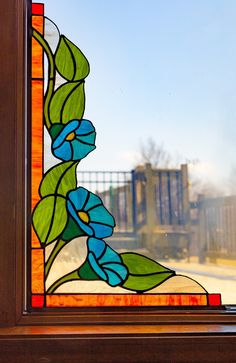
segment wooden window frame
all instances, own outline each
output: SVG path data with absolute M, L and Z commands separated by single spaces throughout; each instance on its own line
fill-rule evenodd
M 25 145 L 26 119 L 25 115 L 30 113 L 26 106 L 26 68 L 27 52 L 26 45 L 29 35 L 30 13 L 30 0 L 8 0 L 0 2 L 0 36 L 1 40 L 0 57 L 0 151 L 1 179 L 0 210 L 0 294 L 0 362 L 68 362 L 68 356 L 71 362 L 149 362 L 153 361 L 170 362 L 233 362 L 236 358 L 236 311 L 232 310 L 192 310 L 188 309 L 174 310 L 148 308 L 132 309 L 82 309 L 78 310 L 68 309 L 40 312 L 26 312 L 24 308 L 24 297 L 25 281 L 24 277 L 25 259 L 25 241 L 27 232 L 25 228 L 25 206 L 26 188 L 25 159 L 27 152 Z

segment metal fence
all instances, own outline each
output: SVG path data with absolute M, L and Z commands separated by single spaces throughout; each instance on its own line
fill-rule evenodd
M 189 203 L 188 194 L 188 186 L 187 165 L 182 165 L 180 169 L 154 169 L 147 165 L 129 172 L 125 171 L 78 171 L 78 184 L 99 195 L 107 208 L 112 214 L 116 221 L 116 227 L 114 231 L 114 236 L 118 236 L 118 243 L 128 237 L 138 240 L 139 235 L 147 234 L 146 241 L 150 241 L 152 236 L 162 235 L 161 239 L 154 238 L 154 243 L 162 248 L 164 244 L 170 244 L 171 239 L 174 246 L 178 245 L 181 236 L 192 236 L 192 241 L 196 245 L 200 258 L 212 255 L 230 257 L 236 257 L 236 196 L 216 198 L 205 198 L 201 197 L 197 203 Z M 190 220 L 190 205 L 192 210 L 196 211 L 197 218 L 194 225 Z
M 236 256 L 236 196 L 227 196 L 229 197 L 207 198 L 200 198 L 198 203 L 199 223 L 199 232 L 200 254 L 201 258 L 207 255 L 217 257 L 230 257 L 235 258 Z
M 78 171 L 78 185 L 82 186 L 95 193 L 100 196 L 108 210 L 112 213 L 116 221 L 116 226 L 112 239 L 116 241 L 118 246 L 128 246 L 131 242 L 136 247 L 145 247 L 155 252 L 158 248 L 172 249 L 178 250 L 178 245 L 186 247 L 189 231 L 188 227 L 189 223 L 189 203 L 188 196 L 187 165 L 182 165 L 180 169 L 153 169 L 149 163 L 144 166 L 141 166 L 130 172 L 122 171 Z M 184 239 L 184 242 L 179 243 Z
M 146 211 L 147 205 L 146 195 L 147 185 L 147 179 L 144 172 L 142 171 L 137 170 L 133 170 L 132 173 L 132 179 L 133 187 L 132 185 L 133 197 L 133 222 L 134 228 L 136 231 L 146 224 L 147 222 L 147 209 Z
M 154 170 L 154 177 L 155 195 L 156 207 L 155 209 L 156 213 L 156 219 L 158 224 L 163 225 L 183 225 L 183 191 L 182 174 L 181 170 Z
M 133 211 L 135 210 L 133 194 L 133 180 L 132 182 L 133 173 L 124 171 L 77 171 L 78 181 L 78 185 L 82 186 L 100 196 L 104 204 L 114 217 L 116 222 L 115 233 L 129 233 L 134 231 L 134 215 Z

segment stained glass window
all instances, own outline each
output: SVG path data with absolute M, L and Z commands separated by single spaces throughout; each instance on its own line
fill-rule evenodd
M 130 172 L 115 171 L 105 172 L 79 170 L 81 160 L 86 164 L 86 157 L 96 153 L 97 133 L 102 135 L 102 131 L 86 117 L 86 107 L 85 98 L 87 78 L 90 72 L 89 62 L 79 44 L 72 42 L 67 36 L 62 34 L 53 20 L 47 17 L 47 9 L 42 3 L 32 3 L 32 72 L 31 77 L 32 87 L 31 158 L 31 207 L 32 211 L 31 250 L 31 308 L 89 307 L 146 306 L 165 307 L 176 306 L 221 307 L 221 297 L 216 288 L 216 293 L 208 293 L 204 286 L 196 280 L 178 272 L 166 262 L 172 244 L 171 250 L 174 258 L 185 257 L 189 246 L 190 208 L 187 165 L 173 169 L 152 169 L 149 163 Z M 159 261 L 155 253 L 155 245 L 162 244 L 162 254 Z M 47 160 L 54 160 L 50 166 Z

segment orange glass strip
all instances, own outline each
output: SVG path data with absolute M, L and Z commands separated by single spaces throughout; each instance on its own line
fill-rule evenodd
M 32 38 L 32 78 L 43 78 L 43 50 L 42 48 L 34 38 Z M 42 34 L 43 34 L 43 17 L 41 16 L 32 16 L 32 26 Z
M 31 150 L 32 154 L 32 168 L 31 174 L 32 182 L 31 193 L 31 198 L 32 210 L 36 204 L 39 200 L 38 190 L 42 177 L 42 168 L 43 148 L 42 144 L 43 134 L 43 116 L 42 112 L 43 104 L 43 85 L 42 81 L 34 81 L 33 79 L 32 84 L 32 139 L 31 137 L 32 146 Z M 33 230 L 32 231 L 32 247 L 40 247 L 40 244 Z
M 32 71 L 31 78 L 32 76 L 31 87 L 32 102 L 31 133 L 31 207 L 33 209 L 39 200 L 38 190 L 43 174 L 43 100 L 44 96 L 43 63 L 43 48 L 38 44 L 34 38 L 32 38 Z M 44 294 L 45 290 L 44 287 L 44 250 L 40 248 L 31 250 L 31 290 L 32 294 Z M 43 16 L 32 16 L 32 26 L 42 34 L 44 30 L 44 23 Z M 32 296 L 32 307 L 41 306 L 43 300 L 42 296 Z M 32 247 L 40 247 L 40 243 L 32 227 L 31 242 Z
M 33 37 L 32 39 L 32 90 L 31 88 L 32 96 L 32 137 L 31 141 L 32 145 L 31 152 L 32 157 L 31 174 L 31 204 L 32 210 L 39 200 L 38 189 L 42 178 L 43 172 L 43 99 L 44 95 L 43 66 L 43 49 Z M 36 29 L 41 33 L 43 33 L 43 16 L 32 16 L 32 26 Z M 31 241 L 32 247 L 40 247 L 40 243 L 33 229 L 32 228 Z
M 207 306 L 207 294 L 141 294 L 119 294 L 115 295 L 107 294 L 86 294 L 76 295 L 56 294 L 46 295 L 46 306 L 49 307 L 105 307 L 134 306 L 132 307 L 139 306 Z
M 44 251 L 41 249 L 32 249 L 31 260 L 32 264 L 31 283 L 31 289 L 33 294 L 40 294 L 44 293 Z
M 32 209 L 39 200 L 38 190 L 42 177 L 42 165 L 43 151 L 42 147 L 43 129 L 43 116 L 42 112 L 43 104 L 43 86 L 42 81 L 38 81 L 32 80 L 32 111 L 33 109 L 32 116 Z

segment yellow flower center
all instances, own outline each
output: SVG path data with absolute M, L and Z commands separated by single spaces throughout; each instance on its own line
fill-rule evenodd
M 72 132 L 69 134 L 68 135 L 66 138 L 67 141 L 72 141 L 76 136 L 74 132 Z
M 82 211 L 79 211 L 78 214 L 79 217 L 83 222 L 88 223 L 89 221 L 89 217 L 87 213 Z

